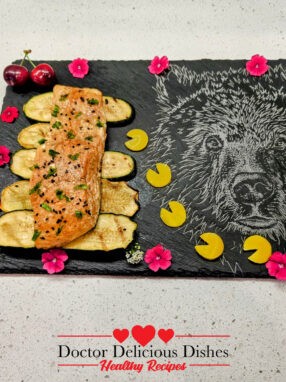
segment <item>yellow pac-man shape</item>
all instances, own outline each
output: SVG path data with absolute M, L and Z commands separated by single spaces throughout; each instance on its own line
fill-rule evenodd
M 131 139 L 125 142 L 125 145 L 129 150 L 134 151 L 139 151 L 143 150 L 147 147 L 148 143 L 148 135 L 144 130 L 140 129 L 133 129 L 129 131 L 128 130 L 127 137 L 131 138 Z
M 148 170 L 146 174 L 146 181 L 154 187 L 164 187 L 170 183 L 172 178 L 171 169 L 167 164 L 163 163 L 156 163 L 156 166 L 157 172 L 151 169 Z
M 170 201 L 168 204 L 171 211 L 169 211 L 165 208 L 161 208 L 160 215 L 161 220 L 168 226 L 171 227 L 178 227 L 184 224 L 186 220 L 186 212 L 185 208 L 180 202 L 174 201 Z
M 248 237 L 244 242 L 243 249 L 244 251 L 248 251 L 255 250 L 255 251 L 252 255 L 248 257 L 249 260 L 255 263 L 260 264 L 266 263 L 270 257 L 272 253 L 272 247 L 269 241 L 263 237 L 259 235 L 255 235 Z
M 200 235 L 200 238 L 206 243 L 208 244 L 204 245 L 197 245 L 196 244 L 195 249 L 199 255 L 208 260 L 214 260 L 221 256 L 224 250 L 224 243 L 221 237 L 215 233 L 208 232 Z

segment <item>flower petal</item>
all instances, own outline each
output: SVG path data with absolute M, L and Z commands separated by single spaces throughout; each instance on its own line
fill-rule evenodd
M 269 260 L 266 264 L 266 268 L 268 269 L 268 274 L 271 276 L 275 277 L 278 271 L 279 271 L 279 267 L 278 263 L 270 261 Z
M 284 267 L 285 268 L 280 268 L 276 275 L 276 278 L 279 280 L 286 280 L 286 268 Z
M 172 258 L 171 251 L 166 249 L 167 250 L 164 250 L 161 256 L 161 259 L 166 260 L 171 260 Z
M 42 253 L 42 263 L 44 263 L 51 262 L 54 258 L 54 256 L 49 252 L 44 252 L 46 253 Z
M 145 255 L 144 260 L 146 263 L 150 263 L 155 260 L 156 256 L 155 251 L 154 253 L 153 249 L 154 248 L 150 249 L 147 250 Z
M 159 260 L 159 265 L 162 270 L 165 270 L 171 266 L 171 261 L 162 259 Z
M 269 261 L 270 261 L 278 263 L 284 263 L 285 259 L 286 259 L 286 255 L 284 255 L 280 252 L 275 252 L 270 256 Z
M 149 269 L 155 272 L 157 272 L 160 268 L 159 262 L 157 261 L 155 261 L 149 264 Z
M 43 269 L 44 269 L 50 274 L 54 274 L 56 271 L 56 265 L 54 264 L 57 264 L 52 262 L 48 262 L 43 265 Z
M 68 255 L 67 254 L 64 250 L 60 249 L 51 249 L 50 252 L 56 259 L 64 262 L 65 261 L 68 259 Z

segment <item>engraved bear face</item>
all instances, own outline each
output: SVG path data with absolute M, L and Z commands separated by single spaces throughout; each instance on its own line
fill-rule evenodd
M 158 77 L 155 89 L 159 108 L 158 128 L 154 129 L 151 149 L 156 160 L 165 161 L 174 169 L 176 176 L 172 187 L 167 191 L 178 200 L 182 200 L 189 211 L 194 211 L 205 219 L 207 225 L 215 225 L 226 231 L 237 231 L 243 234 L 260 234 L 276 239 L 285 237 L 286 203 L 285 193 L 286 173 L 286 123 L 285 96 L 282 89 L 282 80 L 286 78 L 286 74 L 281 66 L 274 67 L 261 79 L 249 77 L 244 69 L 216 72 L 204 72 L 198 74 L 184 67 L 173 65 L 168 77 Z M 191 230 L 192 221 L 188 222 Z

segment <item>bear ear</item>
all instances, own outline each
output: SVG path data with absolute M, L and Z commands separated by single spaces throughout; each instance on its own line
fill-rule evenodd
M 156 92 L 157 96 L 156 98 L 161 107 L 165 109 L 172 108 L 181 100 L 179 99 L 185 98 L 190 92 L 191 74 L 186 67 L 183 66 L 181 67 L 175 64 L 170 66 L 169 72 L 165 75 L 161 76 L 156 76 L 156 84 L 154 88 Z

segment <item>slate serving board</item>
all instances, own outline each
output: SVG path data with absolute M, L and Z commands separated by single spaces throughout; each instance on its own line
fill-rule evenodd
M 174 61 L 169 72 L 159 77 L 151 75 L 147 69 L 150 61 L 90 61 L 90 73 L 83 79 L 73 78 L 67 69 L 68 61 L 50 61 L 56 72 L 58 84 L 82 87 L 97 87 L 106 95 L 122 98 L 131 103 L 135 111 L 135 117 L 128 125 L 120 127 L 108 127 L 107 149 L 125 152 L 132 155 L 136 162 L 136 173 L 129 182 L 132 187 L 139 190 L 140 208 L 134 219 L 138 224 L 135 240 L 139 243 L 144 251 L 160 243 L 171 250 L 173 255 L 172 265 L 168 270 L 155 273 L 149 270 L 144 262 L 137 265 L 128 264 L 125 257 L 125 250 L 116 250 L 108 253 L 100 252 L 69 251 L 69 260 L 62 274 L 93 274 L 143 276 L 230 277 L 249 277 L 264 278 L 268 276 L 265 266 L 252 263 L 246 258 L 250 255 L 242 251 L 242 243 L 249 233 L 242 230 L 231 229 L 222 221 L 215 219 L 214 209 L 208 205 L 215 202 L 209 200 L 202 205 L 199 195 L 203 188 L 194 185 L 203 177 L 201 173 L 193 176 L 181 175 L 182 163 L 186 163 L 186 153 L 192 152 L 189 134 L 193 125 L 193 119 L 200 117 L 203 111 L 212 108 L 215 98 L 220 104 L 231 98 L 225 89 L 232 89 L 233 97 L 244 98 L 246 94 L 255 96 L 255 90 L 259 83 L 259 78 L 249 78 L 244 70 L 245 61 L 224 61 L 201 60 L 197 61 Z M 7 145 L 13 153 L 21 148 L 17 142 L 17 136 L 21 129 L 33 123 L 26 118 L 22 111 L 23 104 L 34 95 L 47 91 L 31 85 L 23 91 L 7 87 L 2 109 L 9 105 L 19 107 L 20 117 L 12 124 L 1 122 L 0 135 L 0 145 Z M 34 274 L 43 273 L 41 261 L 41 251 L 35 249 L 9 248 L 1 247 L 0 252 L 0 273 L 25 273 Z M 199 241 L 199 234 L 208 231 L 217 232 L 225 241 L 225 254 L 215 261 L 207 261 L 196 254 L 194 247 Z M 186 225 L 181 228 L 171 228 L 164 225 L 159 216 L 161 207 L 167 207 L 168 200 L 177 200 L 187 203 L 188 217 Z M 146 169 L 159 161 L 165 161 L 171 165 L 173 179 L 171 185 L 157 191 L 145 182 Z M 125 148 L 126 133 L 133 128 L 141 128 L 148 132 L 151 144 L 143 152 L 131 153 Z M 267 75 L 260 80 L 265 88 L 270 87 L 273 94 L 283 90 L 283 75 L 277 70 L 275 80 L 268 84 Z M 281 235 L 266 230 L 265 235 L 271 242 L 274 249 L 284 250 L 284 232 L 281 228 Z M 20 179 L 5 166 L 0 169 L 1 189 Z M 270 62 L 270 66 L 284 69 L 286 64 L 284 60 Z M 192 163 L 202 152 L 199 150 L 187 159 Z M 211 167 L 216 159 L 212 158 L 208 163 Z M 225 91 L 227 95 L 224 101 L 220 98 Z M 280 98 L 273 101 L 281 106 Z M 272 173 L 269 169 L 267 177 L 271 179 Z M 202 116 L 197 125 L 205 121 Z M 216 123 L 209 118 L 209 124 Z M 222 170 L 218 174 L 226 173 Z

